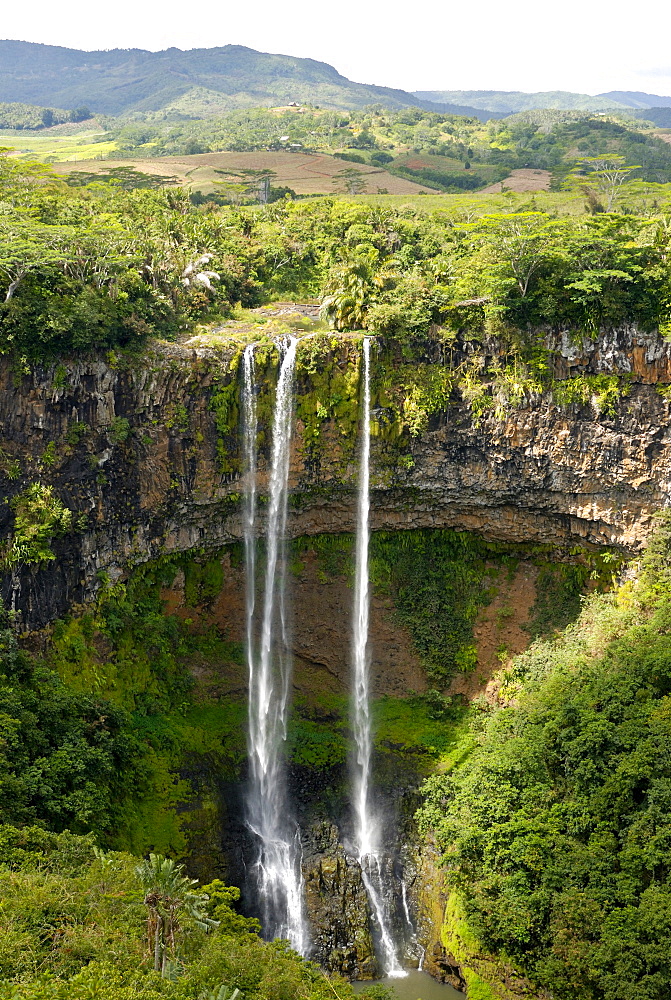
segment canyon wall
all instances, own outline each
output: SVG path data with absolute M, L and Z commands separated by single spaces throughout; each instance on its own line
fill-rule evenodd
M 220 590 L 203 605 L 190 603 L 181 569 L 163 587 L 167 609 L 189 621 L 215 627 L 234 644 L 243 642 L 243 569 L 225 548 L 242 535 L 238 408 L 239 345 L 230 342 L 217 348 L 156 344 L 142 354 L 70 361 L 28 370 L 0 366 L 0 481 L 6 502 L 0 506 L 0 540 L 15 531 L 13 499 L 37 482 L 49 486 L 74 515 L 71 530 L 49 542 L 56 558 L 4 572 L 1 594 L 24 630 L 39 629 L 128 575 L 133 567 L 169 555 L 214 553 L 224 568 Z M 398 427 L 388 385 L 376 385 L 374 359 L 371 519 L 373 530 L 457 528 L 533 553 L 534 545 L 553 561 L 571 558 L 571 550 L 612 546 L 623 554 L 636 553 L 645 541 L 656 511 L 668 503 L 671 490 L 671 402 L 666 388 L 671 382 L 671 345 L 653 335 L 627 328 L 578 344 L 567 335 L 547 336 L 553 386 L 583 385 L 571 398 L 524 383 L 515 399 L 502 400 L 485 373 L 478 382 L 493 404 L 480 409 L 458 385 L 416 428 Z M 294 537 L 354 532 L 356 517 L 358 341 L 327 336 L 322 357 L 298 365 L 297 413 L 291 459 L 289 532 Z M 342 762 L 330 770 L 293 766 L 292 779 L 301 823 L 307 903 L 317 958 L 327 967 L 353 976 L 371 976 L 376 970 L 369 909 L 359 871 L 347 849 L 346 765 Z M 339 698 L 344 705 L 349 679 L 351 583 L 345 572 L 325 573 L 318 552 L 307 547 L 292 567 L 292 598 L 298 609 L 293 635 L 294 693 L 309 724 L 331 726 L 328 704 Z M 446 695 L 497 696 L 486 686 L 506 656 L 525 648 L 539 567 L 522 553 L 508 579 L 500 575 L 496 595 L 481 609 L 473 630 L 478 669 L 452 676 Z M 203 879 L 219 873 L 243 884 L 245 832 L 240 817 L 240 784 L 208 774 L 202 781 L 207 809 L 196 800 L 188 807 L 193 827 L 189 865 Z M 485 969 L 488 959 L 462 955 L 444 932 L 445 903 L 430 852 L 402 858 L 409 900 L 418 921 L 418 941 L 408 943 L 409 955 L 425 950 L 426 970 L 461 988 L 463 964 Z M 370 609 L 373 694 L 401 698 L 432 686 L 410 629 L 401 623 L 391 596 L 376 592 Z M 398 859 L 416 839 L 412 818 L 427 763 L 389 737 L 377 771 L 390 812 L 390 830 L 403 817 L 390 857 Z M 435 372 L 479 362 L 481 373 L 504 354 L 500 344 L 461 341 L 432 347 L 424 362 Z M 209 698 L 227 700 L 243 696 L 246 682 L 242 660 L 189 667 Z M 261 406 L 259 510 L 263 520 L 270 441 L 267 406 Z M 260 391 L 271 401 L 275 374 L 270 361 L 258 367 Z M 351 397 L 343 402 L 325 380 L 324 368 L 350 383 Z M 409 365 L 401 358 L 382 357 L 387 381 Z M 606 404 L 600 397 L 603 377 L 615 378 Z M 508 996 L 526 992 L 511 981 Z M 510 970 L 491 972 L 501 982 Z
M 40 628 L 71 606 L 92 599 L 103 581 L 117 581 L 132 566 L 167 553 L 216 548 L 241 537 L 240 476 L 237 456 L 235 346 L 195 349 L 159 343 L 141 355 L 76 361 L 18 372 L 5 362 L 0 373 L 0 471 L 6 500 L 36 480 L 53 485 L 57 495 L 77 515 L 72 532 L 52 542 L 56 560 L 4 574 L 4 600 L 21 612 L 23 627 Z M 655 511 L 667 503 L 671 486 L 670 400 L 659 390 L 671 380 L 671 346 L 654 335 L 626 328 L 577 345 L 566 335 L 548 336 L 555 379 L 612 374 L 621 376 L 623 389 L 608 413 L 600 413 L 594 398 L 559 406 L 549 393 L 525 392 L 516 406 L 485 410 L 478 419 L 458 388 L 417 437 L 406 434 L 402 450 L 390 448 L 383 434 L 387 415 L 384 405 L 373 410 L 379 432 L 372 447 L 372 529 L 447 527 L 474 530 L 493 540 L 534 542 L 557 547 L 613 545 L 628 553 L 637 551 L 646 538 Z M 354 530 L 356 465 L 355 448 L 343 449 L 339 422 L 326 418 L 321 429 L 318 453 L 308 442 L 304 423 L 298 418 L 292 455 L 290 532 L 294 536 Z M 497 344 L 461 342 L 441 355 L 445 365 L 473 355 L 496 357 Z M 358 344 L 331 340 L 330 363 L 343 372 L 357 364 Z M 12 526 L 11 505 L 0 506 L 0 535 L 6 537 Z M 227 392 L 228 426 L 223 429 L 216 403 Z M 268 465 L 262 454 L 260 493 Z M 301 377 L 309 390 L 310 372 Z

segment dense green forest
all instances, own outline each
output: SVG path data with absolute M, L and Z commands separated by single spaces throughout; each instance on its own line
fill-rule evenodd
M 413 207 L 388 208 L 327 198 L 296 203 L 286 199 L 261 209 L 192 204 L 186 192 L 173 188 L 124 190 L 118 179 L 73 187 L 51 175 L 45 166 L 0 157 L 1 232 L 0 263 L 0 341 L 3 351 L 33 359 L 67 351 L 139 346 L 151 335 L 176 337 L 240 304 L 248 308 L 277 297 L 322 297 L 324 312 L 336 329 L 365 329 L 404 345 L 423 341 L 431 327 L 449 333 L 465 326 L 478 335 L 496 330 L 512 344 L 530 338 L 532 329 L 566 327 L 587 333 L 631 320 L 648 330 L 669 323 L 671 302 L 668 264 L 669 230 L 664 218 L 649 210 L 642 215 L 600 211 L 579 216 L 537 211 L 532 198 L 513 211 L 491 215 L 484 200 L 476 217 L 454 210 L 424 212 Z M 587 180 L 590 203 L 616 202 L 621 190 L 603 170 Z
M 0 128 L 10 130 L 15 129 L 20 130 L 24 129 L 31 130 L 42 129 L 69 122 L 78 122 L 89 116 L 88 110 L 83 108 L 76 110 L 66 111 L 19 103 L 0 103 Z
M 505 676 L 504 698 L 509 704 L 476 723 L 477 745 L 465 765 L 427 781 L 427 800 L 420 812 L 422 828 L 435 834 L 459 902 L 453 902 L 446 932 L 457 937 L 463 916 L 485 949 L 508 956 L 557 998 L 579 1000 L 659 1000 L 668 995 L 671 972 L 671 885 L 669 879 L 671 732 L 669 721 L 671 666 L 668 631 L 671 608 L 671 526 L 667 515 L 647 552 L 640 578 L 612 594 L 591 598 L 575 625 L 553 640 L 533 645 Z

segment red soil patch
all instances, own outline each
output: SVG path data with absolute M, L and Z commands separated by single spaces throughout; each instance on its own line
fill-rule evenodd
M 481 611 L 474 629 L 478 660 L 477 666 L 470 674 L 460 674 L 454 678 L 448 691 L 450 695 L 461 694 L 470 700 L 484 692 L 489 701 L 495 697 L 495 691 L 498 686 L 495 676 L 500 670 L 509 666 L 513 656 L 525 650 L 529 645 L 530 637 L 523 627 L 529 620 L 530 612 L 536 598 L 536 584 L 538 569 L 534 564 L 521 562 L 512 580 L 498 579 L 498 592 L 490 604 Z

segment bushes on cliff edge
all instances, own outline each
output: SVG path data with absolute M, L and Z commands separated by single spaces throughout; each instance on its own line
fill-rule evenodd
M 390 208 L 325 198 L 307 202 L 281 202 L 257 209 L 195 204 L 179 189 L 125 189 L 111 179 L 74 187 L 65 185 L 43 165 L 0 157 L 0 352 L 38 359 L 65 352 L 98 351 L 118 346 L 139 346 L 147 336 L 176 337 L 199 322 L 219 320 L 236 302 L 249 307 L 277 297 L 322 297 L 325 311 L 336 330 L 367 329 L 407 347 L 422 344 L 435 326 L 510 334 L 548 325 L 591 335 L 599 329 L 635 322 L 646 330 L 670 323 L 671 283 L 668 270 L 669 232 L 664 220 L 616 213 L 559 217 L 536 211 L 489 213 L 484 201 L 478 218 L 466 222 L 455 212 L 427 213 L 411 207 Z

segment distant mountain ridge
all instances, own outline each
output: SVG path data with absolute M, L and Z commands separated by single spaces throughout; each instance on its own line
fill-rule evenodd
M 628 110 L 638 118 L 648 109 L 651 119 L 665 125 L 671 98 L 638 92 L 613 91 L 595 96 L 564 91 L 536 92 L 480 90 L 408 92 L 388 87 L 352 82 L 327 63 L 311 59 L 265 53 L 240 45 L 184 50 L 173 48 L 157 52 L 138 49 L 87 51 L 24 41 L 0 40 L 0 103 L 29 105 L 45 108 L 88 108 L 95 113 L 120 116 L 137 112 L 161 112 L 164 117 L 180 119 L 214 117 L 224 112 L 254 107 L 286 105 L 293 102 L 344 111 L 377 104 L 393 109 L 413 107 L 485 120 L 537 109 L 587 111 Z
M 510 114 L 539 109 L 596 111 L 671 108 L 671 98 L 639 92 L 613 91 L 596 95 L 590 95 L 565 91 L 533 92 L 481 90 L 413 91 L 414 96 L 423 101 L 439 103 L 460 102 L 485 111 Z
M 325 108 L 344 110 L 380 103 L 390 108 L 417 107 L 485 118 L 482 111 L 469 107 L 429 103 L 403 90 L 351 82 L 330 65 L 311 59 L 264 53 L 239 45 L 185 51 L 173 48 L 155 53 L 139 49 L 96 51 L 91 52 L 29 42 L 0 40 L 0 102 L 19 102 L 46 107 L 72 108 L 84 105 L 97 113 L 120 115 L 134 111 L 157 111 L 170 106 L 188 107 L 196 117 L 200 103 L 217 111 L 280 105 L 291 102 L 315 104 Z
M 641 109 L 666 108 L 671 108 L 671 96 L 663 96 L 639 92 L 612 91 L 598 96 L 606 98 L 612 98 L 625 104 L 627 107 Z

